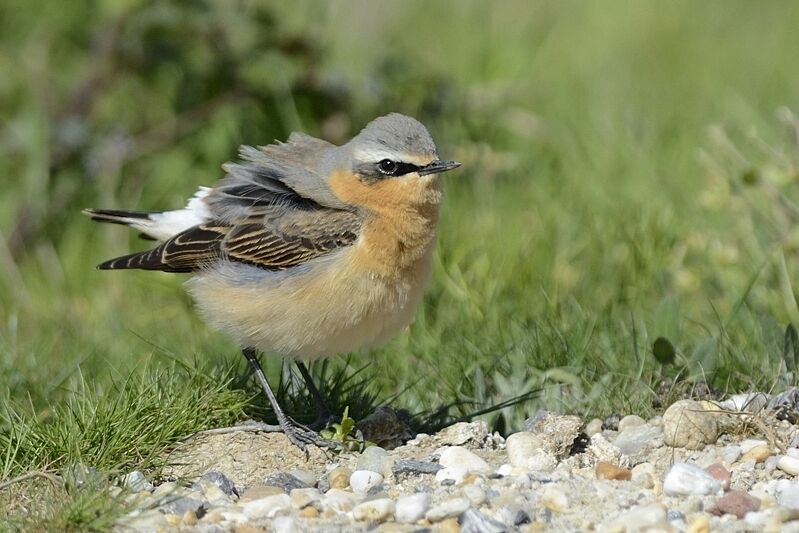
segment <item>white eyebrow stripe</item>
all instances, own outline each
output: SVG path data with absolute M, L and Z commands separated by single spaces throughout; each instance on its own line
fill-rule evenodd
M 367 162 L 378 162 L 384 159 L 389 159 L 393 161 L 414 164 L 420 166 L 424 166 L 435 160 L 433 157 L 413 155 L 406 153 L 393 152 L 388 150 L 372 149 L 358 149 L 353 152 L 353 156 L 356 161 Z

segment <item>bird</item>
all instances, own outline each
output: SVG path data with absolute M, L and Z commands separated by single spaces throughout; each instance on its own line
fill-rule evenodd
M 304 363 L 330 356 L 354 352 L 380 345 L 410 324 L 432 276 L 432 264 L 442 191 L 439 174 L 461 166 L 457 161 L 440 159 L 434 142 L 425 125 L 413 118 L 395 112 L 372 120 L 348 142 L 338 145 L 295 131 L 285 141 L 257 147 L 240 146 L 238 161 L 222 164 L 224 175 L 213 187 L 200 187 L 184 208 L 165 211 L 136 211 L 90 208 L 83 211 L 95 221 L 126 225 L 140 232 L 142 237 L 160 242 L 151 249 L 107 260 L 96 267 L 101 270 L 137 269 L 190 274 L 185 285 L 205 323 L 236 341 L 278 419 L 278 429 L 295 445 L 306 452 L 307 445 L 328 446 L 316 432 L 290 418 L 279 405 L 260 365 L 257 353 L 276 354 L 296 363 L 322 417 L 329 412 Z

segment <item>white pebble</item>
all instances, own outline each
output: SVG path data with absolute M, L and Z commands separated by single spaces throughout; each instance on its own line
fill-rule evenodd
M 720 452 L 720 456 L 722 460 L 728 467 L 737 461 L 741 457 L 742 453 L 742 447 L 733 445 L 731 446 L 725 446 Z
M 266 518 L 272 518 L 280 511 L 290 507 L 290 497 L 286 494 L 278 494 L 250 501 L 241 504 L 242 511 L 249 519 Z
M 780 458 L 777 463 L 777 468 L 791 475 L 799 475 L 799 459 L 788 455 L 785 455 Z
M 791 509 L 799 509 L 799 484 L 785 480 L 780 480 L 777 485 L 776 498 L 777 502 L 782 506 Z
M 664 480 L 663 487 L 664 492 L 669 495 L 707 495 L 717 493 L 721 488 L 720 483 L 708 473 L 704 470 L 694 465 L 680 462 L 674 464 L 666 475 Z
M 540 504 L 553 511 L 562 513 L 569 509 L 569 500 L 565 493 L 560 490 L 550 486 L 547 486 L 540 498 Z
M 439 459 L 439 463 L 446 468 L 451 467 L 459 467 L 464 468 L 470 473 L 489 473 L 492 471 L 486 461 L 472 452 L 460 446 L 451 446 L 446 448 L 442 451 Z
M 620 433 L 629 428 L 641 426 L 646 424 L 645 420 L 639 416 L 635 415 L 627 415 L 620 420 L 618 424 L 618 432 Z
M 366 493 L 373 487 L 382 483 L 384 479 L 382 475 L 378 473 L 366 470 L 357 470 L 350 476 L 350 486 L 354 492 L 362 493 Z
M 425 516 L 430 504 L 430 494 L 421 492 L 414 494 L 400 497 L 396 502 L 395 511 L 395 520 L 402 523 L 414 523 Z
M 506 449 L 511 465 L 527 469 L 534 472 L 539 471 L 544 472 L 548 472 L 554 469 L 557 465 L 557 459 L 554 454 L 547 449 L 550 448 L 540 435 L 526 432 L 521 432 L 510 435 L 506 441 Z
M 437 522 L 450 517 L 456 517 L 466 511 L 470 506 L 470 502 L 465 498 L 458 497 L 447 500 L 429 509 L 425 515 L 426 519 L 431 522 Z
M 587 423 L 584 431 L 586 435 L 590 437 L 598 433 L 602 433 L 602 429 L 603 421 L 600 419 L 596 418 L 591 420 Z
M 799 448 L 795 448 L 791 447 L 793 448 L 788 448 L 785 455 L 787 455 L 795 458 L 799 458 Z
M 718 413 L 705 410 L 705 404 L 692 400 L 679 400 L 670 406 L 663 415 L 663 425 L 664 441 L 667 446 L 699 450 L 707 444 L 715 443 L 719 436 L 718 419 Z
M 444 468 L 436 472 L 435 478 L 437 482 L 441 483 L 447 480 L 451 480 L 458 484 L 462 482 L 469 473 L 469 469 L 464 466 L 453 466 L 451 467 Z
M 738 443 L 738 445 L 744 454 L 754 448 L 758 446 L 768 446 L 768 442 L 764 440 L 754 439 L 747 439 Z
M 356 505 L 353 510 L 353 516 L 356 520 L 377 523 L 383 522 L 394 514 L 395 508 L 395 502 L 389 498 L 377 498 L 379 499 L 369 500 Z
M 486 496 L 484 491 L 479 487 L 475 485 L 470 484 L 463 487 L 462 491 L 464 496 L 471 502 L 473 506 L 480 506 L 485 500 Z
M 272 522 L 272 527 L 275 533 L 293 533 L 298 531 L 296 520 L 290 516 L 281 516 L 275 518 Z
M 333 488 L 327 491 L 321 503 L 324 509 L 328 509 L 338 513 L 346 513 L 351 511 L 360 498 L 348 491 Z
M 660 504 L 649 504 L 634 507 L 624 512 L 620 515 L 605 528 L 599 530 L 644 531 L 654 528 L 657 530 L 657 525 L 665 522 L 667 517 L 667 510 Z

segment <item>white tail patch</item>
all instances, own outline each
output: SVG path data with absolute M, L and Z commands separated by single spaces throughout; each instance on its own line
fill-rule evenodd
M 200 187 L 198 191 L 188 202 L 186 207 L 182 209 L 149 214 L 148 219 L 139 219 L 131 220 L 130 226 L 160 241 L 164 241 L 192 227 L 204 223 L 213 217 L 204 199 L 212 189 L 208 187 Z

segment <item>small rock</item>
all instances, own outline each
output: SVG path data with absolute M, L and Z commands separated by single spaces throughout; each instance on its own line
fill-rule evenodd
M 486 461 L 472 452 L 460 446 L 450 446 L 442 451 L 438 462 L 445 468 L 456 467 L 464 468 L 470 473 L 481 473 L 486 474 L 492 472 Z
M 124 476 L 123 481 L 124 485 L 132 492 L 141 492 L 143 491 L 152 492 L 154 489 L 153 485 L 147 480 L 145 475 L 141 471 L 135 470 Z
M 709 517 L 705 514 L 699 514 L 690 520 L 686 529 L 686 533 L 710 533 L 710 521 Z
M 262 485 L 254 485 L 243 492 L 239 500 L 240 503 L 261 499 L 266 497 L 285 493 L 282 488 L 270 485 Z
M 727 399 L 719 402 L 719 407 L 724 410 L 755 413 L 766 407 L 769 399 L 769 394 L 757 393 L 750 393 L 736 394 L 731 396 Z
M 268 518 L 272 518 L 280 511 L 290 508 L 291 504 L 290 497 L 286 494 L 278 494 L 255 500 L 249 501 L 241 504 L 242 511 L 249 519 Z
M 606 462 L 597 462 L 595 469 L 595 474 L 598 479 L 613 480 L 621 480 L 625 481 L 630 480 L 632 476 L 632 472 L 627 469 L 618 467 Z
M 652 504 L 640 505 L 623 512 L 606 528 L 600 528 L 600 530 L 617 531 L 646 531 L 656 528 L 660 524 L 666 522 L 667 516 L 667 509 L 661 504 L 654 503 Z
M 329 487 L 335 489 L 343 489 L 349 486 L 349 482 L 352 472 L 348 468 L 342 467 L 337 467 L 328 472 L 328 479 Z
M 443 468 L 436 473 L 435 477 L 436 481 L 445 486 L 459 484 L 463 482 L 469 474 L 468 469 L 464 466 L 453 466 L 451 467 Z
M 364 450 L 358 458 L 356 464 L 356 470 L 366 470 L 378 473 L 384 476 L 390 472 L 390 464 L 388 451 L 378 446 L 370 446 Z M 388 472 L 386 470 L 386 466 L 389 466 Z
M 671 405 L 663 415 L 663 428 L 665 444 L 672 447 L 678 447 L 696 450 L 703 448 L 705 444 L 715 443 L 719 435 L 716 414 L 706 410 L 703 403 L 692 400 L 680 400 Z
M 473 506 L 478 507 L 482 505 L 486 499 L 486 495 L 484 490 L 476 485 L 470 484 L 463 487 L 462 491 L 464 496 L 470 501 Z
M 634 427 L 642 426 L 646 424 L 645 420 L 639 416 L 635 415 L 627 415 L 621 419 L 618 423 L 617 427 L 617 431 L 620 433 L 624 432 L 627 429 Z
M 201 493 L 205 499 L 212 506 L 223 506 L 232 503 L 232 498 L 220 489 L 218 485 L 206 480 L 201 480 L 192 484 L 192 490 L 196 491 Z
M 646 462 L 636 465 L 631 472 L 631 478 L 633 482 L 642 487 L 650 489 L 654 487 L 654 482 L 656 474 L 654 464 Z
M 461 533 L 504 533 L 509 530 L 505 525 L 488 517 L 475 508 L 469 508 L 461 515 L 460 520 Z
M 272 522 L 272 527 L 275 533 L 293 533 L 298 531 L 296 520 L 290 516 L 281 516 L 275 518 Z M 237 529 L 235 533 L 244 533 Z M 260 532 L 260 528 L 255 531 Z
M 738 443 L 738 445 L 741 449 L 744 454 L 751 450 L 753 448 L 757 446 L 767 446 L 768 442 L 764 440 L 760 439 L 746 439 Z
M 394 449 L 412 438 L 414 433 L 410 426 L 410 416 L 408 412 L 403 410 L 395 410 L 385 406 L 379 408 L 373 413 L 364 418 L 357 423 L 357 427 L 362 433 L 364 439 L 372 442 L 385 449 Z
M 624 455 L 633 455 L 642 452 L 661 447 L 664 443 L 663 430 L 659 427 L 643 424 L 630 426 L 620 430 L 613 443 Z
M 395 517 L 398 522 L 405 523 L 414 523 L 424 517 L 430 505 L 430 495 L 423 492 L 400 497 L 396 502 L 395 511 Z
M 694 465 L 686 463 L 679 462 L 673 464 L 671 468 L 666 475 L 663 484 L 663 489 L 666 494 L 671 495 L 705 495 L 717 493 L 721 488 L 721 484 L 708 473 L 704 470 Z
M 799 484 L 785 480 L 783 480 L 777 485 L 776 496 L 777 503 L 781 506 L 786 508 L 795 510 L 799 509 Z
M 224 474 L 218 471 L 208 471 L 200 477 L 200 481 L 207 481 L 212 483 L 229 496 L 238 496 L 239 494 L 237 489 L 232 481 Z
M 205 513 L 208 507 L 208 503 L 199 499 L 188 497 L 177 497 L 166 502 L 159 506 L 159 511 L 165 514 L 169 514 L 173 515 L 182 516 L 188 511 L 192 511 L 197 517 L 202 517 Z
M 594 418 L 587 423 L 585 429 L 585 434 L 589 437 L 602 432 L 603 428 L 603 420 L 596 418 Z
M 302 509 L 297 513 L 299 517 L 312 519 L 319 517 L 319 511 L 313 506 L 307 506 Z
M 349 483 L 354 492 L 367 493 L 370 489 L 383 483 L 384 477 L 380 474 L 372 471 L 364 470 L 356 470 L 350 477 Z
M 290 494 L 290 502 L 293 509 L 302 509 L 321 501 L 322 497 L 321 493 L 315 488 L 302 488 L 300 489 L 293 489 Z
M 95 468 L 82 463 L 77 463 L 66 469 L 64 476 L 64 480 L 67 485 L 77 488 L 81 488 L 89 486 L 101 486 L 105 481 L 105 476 Z M 129 487 L 132 492 L 139 492 L 146 489 L 146 485 L 141 485 L 142 489 L 138 487 L 134 488 Z M 132 474 L 140 474 L 143 479 L 144 475 L 141 472 L 135 471 L 123 478 L 123 484 L 127 485 L 126 478 Z M 149 483 L 145 478 L 145 483 Z
M 455 518 L 448 518 L 438 523 L 436 530 L 440 533 L 460 533 L 460 526 L 458 520 Z
M 734 490 L 727 493 L 717 501 L 712 507 L 708 509 L 709 513 L 717 515 L 728 514 L 734 515 L 739 519 L 744 517 L 747 513 L 751 512 L 758 511 L 760 507 L 760 500 L 742 491 Z
M 722 489 L 725 491 L 729 490 L 731 482 L 731 474 L 724 466 L 719 463 L 715 463 L 708 466 L 705 470 L 709 474 L 720 483 Z
M 742 455 L 742 450 L 740 446 L 725 446 L 720 452 L 720 456 L 723 462 L 727 465 L 731 465 L 737 461 Z
M 541 505 L 552 511 L 560 513 L 566 512 L 569 507 L 569 499 L 564 492 L 551 486 L 547 486 L 542 493 L 539 501 Z
M 799 475 L 799 459 L 787 455 L 783 455 L 778 461 L 776 467 L 790 475 L 794 476 Z
M 541 436 L 547 444 L 547 449 L 560 458 L 568 456 L 574 443 L 582 432 L 585 424 L 579 416 L 569 415 L 559 415 L 544 411 L 541 411 L 524 422 L 524 431 Z
M 480 443 L 484 442 L 489 435 L 488 427 L 485 421 L 477 421 L 473 422 L 460 422 L 443 429 L 436 434 L 436 439 L 443 445 L 456 446 L 460 446 L 469 442 Z
M 757 464 L 762 463 L 771 455 L 770 447 L 765 444 L 761 444 L 753 447 L 744 453 L 740 458 L 741 462 L 753 461 Z
M 308 488 L 308 485 L 296 477 L 286 472 L 279 472 L 266 476 L 263 482 L 264 485 L 280 487 L 283 491 L 287 493 L 294 489 L 301 488 Z
M 407 474 L 434 474 L 443 468 L 440 464 L 428 461 L 423 461 L 403 459 L 394 460 L 393 471 L 394 475 Z
M 519 432 L 509 436 L 506 441 L 506 449 L 510 462 L 512 466 L 525 468 L 531 471 L 537 471 L 548 472 L 554 469 L 557 464 L 557 458 L 551 444 L 541 435 L 533 433 L 523 432 Z
M 395 511 L 395 502 L 389 498 L 379 498 L 360 503 L 353 508 L 353 516 L 356 520 L 363 521 L 367 521 L 373 523 L 379 523 L 384 521 L 393 515 Z
M 605 430 L 618 431 L 618 425 L 622 417 L 619 413 L 612 413 L 605 418 L 602 425 L 602 429 Z
M 624 467 L 630 466 L 630 460 L 626 455 L 622 453 L 620 449 L 606 439 L 603 434 L 599 433 L 591 437 L 586 451 L 593 461 L 593 464 L 600 461 L 606 462 Z
M 775 411 L 777 420 L 784 420 L 796 425 L 799 420 L 799 389 L 792 387 L 784 392 L 772 397 L 768 403 L 768 409 Z
M 438 522 L 451 517 L 457 517 L 470 508 L 470 502 L 465 498 L 457 497 L 446 500 L 439 504 L 431 508 L 426 512 L 425 517 L 429 522 Z
M 322 500 L 322 505 L 323 509 L 331 510 L 336 513 L 345 513 L 350 512 L 359 500 L 357 496 L 350 492 L 341 489 L 333 488 L 326 493 Z
M 294 469 L 287 472 L 289 474 L 297 479 L 303 483 L 308 487 L 314 487 L 317 483 L 317 477 L 315 473 L 308 470 L 298 469 Z

